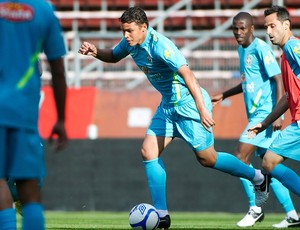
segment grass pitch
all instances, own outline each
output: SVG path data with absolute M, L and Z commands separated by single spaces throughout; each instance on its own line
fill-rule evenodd
M 69 212 L 47 211 L 46 214 L 46 225 L 48 230 L 57 230 L 70 229 L 74 230 L 78 229 L 83 230 L 105 230 L 116 229 L 120 230 L 131 229 L 128 222 L 128 212 Z M 236 222 L 240 220 L 245 214 L 219 213 L 188 212 L 170 212 L 172 223 L 170 230 L 183 229 L 242 229 L 237 227 L 236 226 Z M 285 215 L 283 214 L 271 214 L 267 213 L 263 222 L 257 224 L 250 229 L 273 229 L 272 224 L 281 222 Z M 20 227 L 20 216 L 18 219 Z

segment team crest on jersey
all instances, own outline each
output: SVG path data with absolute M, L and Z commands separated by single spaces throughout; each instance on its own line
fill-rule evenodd
M 6 19 L 6 20 L 14 22 L 19 22 L 28 21 L 32 20 L 34 13 L 34 11 L 32 7 L 28 5 L 19 3 L 10 3 L 6 2 L 4 3 L 0 3 L 0 18 Z
M 251 66 L 252 62 L 252 55 L 248 55 L 246 59 L 246 64 L 247 66 Z
M 157 43 L 158 42 L 158 38 L 156 34 L 155 33 L 151 33 L 151 35 L 153 39 L 153 41 Z

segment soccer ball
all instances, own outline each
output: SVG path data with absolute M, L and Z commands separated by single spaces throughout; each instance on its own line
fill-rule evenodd
M 146 203 L 142 203 L 134 206 L 131 210 L 129 216 L 129 223 L 133 230 L 134 229 L 151 230 L 156 229 L 159 223 L 159 215 L 155 208 L 151 205 Z

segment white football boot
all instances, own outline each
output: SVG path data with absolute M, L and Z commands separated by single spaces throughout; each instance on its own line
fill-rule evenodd
M 273 224 L 272 227 L 277 228 L 285 228 L 300 227 L 300 221 L 298 220 L 296 220 L 290 217 L 286 217 L 284 220 L 277 224 Z
M 237 225 L 239 227 L 249 227 L 253 226 L 256 222 L 260 222 L 263 221 L 264 217 L 264 215 L 263 211 L 256 213 L 251 207 L 250 209 L 246 215 L 245 215 L 243 219 L 238 222 Z

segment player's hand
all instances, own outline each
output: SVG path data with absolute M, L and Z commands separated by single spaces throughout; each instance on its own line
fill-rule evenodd
M 85 55 L 89 55 L 95 57 L 97 56 L 97 50 L 96 46 L 88 42 L 83 42 L 81 46 L 78 51 L 78 53 Z
M 223 100 L 223 94 L 218 94 L 213 96 L 212 95 L 211 100 L 213 107 L 219 103 Z
M 48 140 L 51 145 L 54 141 L 55 138 L 56 143 L 54 147 L 56 151 L 62 150 L 66 145 L 68 141 L 67 135 L 66 133 L 65 126 L 64 122 L 57 121 L 55 125 L 53 126 L 51 134 Z
M 281 130 L 282 126 L 282 121 L 281 117 L 277 119 L 277 120 L 273 122 L 272 126 L 272 130 L 274 131 Z
M 206 108 L 204 109 L 200 112 L 201 123 L 205 129 L 209 132 L 211 132 L 211 128 L 215 125 L 215 121 L 213 119 L 211 115 Z
M 250 139 L 256 137 L 257 134 L 264 130 L 262 125 L 263 124 L 259 123 L 254 126 L 250 128 L 249 127 L 247 134 L 248 132 L 248 138 Z

